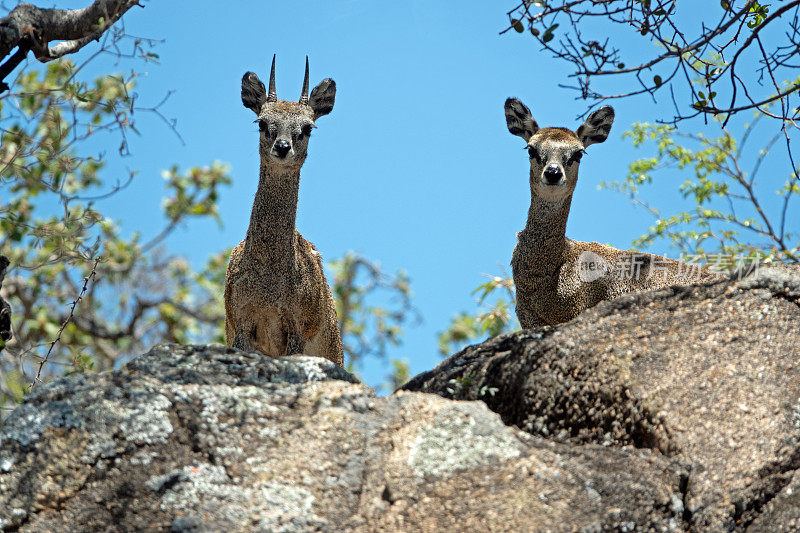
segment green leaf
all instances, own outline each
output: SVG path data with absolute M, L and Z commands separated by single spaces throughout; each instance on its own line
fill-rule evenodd
M 660 87 L 663 83 L 663 81 L 660 75 L 655 75 L 653 79 L 654 83 L 656 87 Z
M 518 33 L 522 33 L 524 31 L 524 27 L 521 21 L 517 19 L 512 19 L 511 21 L 511 25 Z
M 546 43 L 554 39 L 554 31 L 558 28 L 559 24 L 553 24 L 546 30 L 542 37 L 542 42 Z

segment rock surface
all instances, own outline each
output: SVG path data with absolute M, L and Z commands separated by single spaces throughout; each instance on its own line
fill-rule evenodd
M 628 446 L 652 450 L 687 465 L 689 476 L 685 493 L 685 520 L 695 531 L 800 531 L 800 268 L 781 265 L 760 270 L 752 277 L 700 286 L 668 289 L 624 297 L 597 305 L 568 324 L 502 336 L 463 350 L 432 371 L 421 374 L 404 386 L 405 390 L 436 393 L 447 398 L 482 400 L 507 423 L 554 441 L 577 445 L 593 443 L 611 447 Z
M 0 531 L 58 531 L 521 531 L 684 530 L 684 495 L 688 473 L 679 462 L 649 450 L 555 443 L 507 426 L 481 402 L 454 402 L 431 394 L 401 393 L 381 399 L 342 369 L 324 359 L 297 357 L 272 359 L 219 346 L 162 345 L 113 373 L 72 375 L 37 388 L 0 426 Z
M 403 391 L 382 399 L 330 361 L 309 357 L 271 358 L 218 346 L 159 346 L 114 373 L 71 375 L 37 388 L 0 426 L 0 531 L 15 531 L 569 531 L 800 531 L 800 268 L 775 267 L 746 280 L 633 295 L 599 305 L 568 324 L 503 336 L 467 349 L 408 383 Z

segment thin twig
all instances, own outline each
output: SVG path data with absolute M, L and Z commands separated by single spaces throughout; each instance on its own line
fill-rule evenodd
M 60 341 L 62 333 L 73 317 L 75 309 L 88 289 L 90 281 L 93 281 L 96 274 L 96 270 L 101 258 L 98 256 L 95 260 L 90 274 L 83 279 L 83 286 L 78 296 L 71 304 L 69 314 L 62 324 L 55 339 L 51 342 L 46 356 L 41 360 L 35 377 L 30 384 L 28 392 L 32 391 L 37 382 L 41 382 L 41 373 L 51 354 L 56 344 Z

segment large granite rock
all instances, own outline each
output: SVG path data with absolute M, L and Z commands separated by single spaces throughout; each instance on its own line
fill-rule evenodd
M 721 530 L 800 531 L 800 285 L 800 268 L 782 265 L 760 269 L 756 275 L 744 279 L 631 295 L 597 305 L 568 324 L 502 336 L 465 350 L 406 384 L 404 390 L 436 393 L 446 398 L 482 400 L 507 423 L 550 440 L 578 445 L 594 443 L 610 447 L 632 446 L 683 462 L 689 468 L 685 517 L 690 528 L 698 531 Z
M 520 531 L 683 530 L 687 471 L 679 462 L 651 451 L 552 442 L 504 425 L 482 402 L 456 402 L 428 394 L 404 393 L 382 398 L 327 360 L 309 357 L 271 358 L 221 347 L 163 345 L 112 373 L 72 375 L 38 388 L 0 425 L 0 530 L 13 531 Z
M 218 346 L 159 346 L 114 373 L 72 375 L 37 388 L 0 426 L 0 531 L 486 531 L 800 531 L 800 268 L 775 267 L 745 280 L 640 294 L 601 304 L 569 324 L 503 336 L 468 349 L 406 385 L 406 390 L 382 399 L 330 361 L 309 357 L 271 358 Z

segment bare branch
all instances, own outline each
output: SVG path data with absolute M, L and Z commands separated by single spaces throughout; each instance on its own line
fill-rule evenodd
M 82 9 L 68 10 L 40 8 L 31 4 L 20 4 L 0 20 L 0 60 L 4 59 L 16 48 L 17 52 L 0 67 L 0 92 L 9 89 L 2 81 L 25 57 L 28 51 L 33 51 L 37 59 L 44 62 L 59 58 L 76 52 L 91 42 L 97 40 L 133 6 L 141 6 L 138 0 L 95 0 L 92 4 Z M 51 46 L 52 41 L 61 41 Z
M 82 299 L 88 288 L 89 283 L 94 279 L 96 272 L 97 266 L 100 261 L 100 256 L 95 261 L 91 273 L 84 278 L 82 290 L 74 301 L 71 304 L 69 313 L 59 329 L 55 339 L 51 343 L 47 353 L 44 358 L 40 361 L 36 375 L 29 387 L 29 391 L 33 389 L 36 384 L 41 381 L 41 373 L 49 358 L 56 344 L 60 341 L 62 333 L 73 317 L 75 309 Z
M 654 96 L 667 86 L 672 95 L 677 84 L 683 86 L 686 100 L 677 103 L 675 116 L 663 123 L 672 123 L 703 115 L 721 115 L 725 118 L 742 111 L 754 109 L 782 121 L 794 121 L 798 106 L 789 103 L 789 97 L 797 95 L 800 85 L 794 82 L 758 95 L 753 80 L 742 81 L 736 70 L 766 77 L 795 78 L 800 45 L 799 0 L 786 1 L 772 12 L 758 1 L 733 0 L 706 9 L 720 9 L 720 16 L 714 23 L 693 22 L 698 9 L 696 5 L 679 3 L 675 0 L 607 0 L 567 0 L 531 1 L 525 0 L 508 12 L 510 24 L 501 34 L 512 28 L 521 33 L 526 26 L 535 39 L 554 57 L 571 65 L 581 98 L 592 100 L 597 104 L 607 100 L 648 93 Z M 603 78 L 617 78 L 635 85 L 620 95 L 596 88 L 594 83 Z M 763 36 L 768 34 L 772 49 L 761 54 L 747 53 Z M 639 41 L 608 38 L 621 30 L 638 32 Z M 642 59 L 641 41 L 654 44 L 660 49 Z M 768 111 L 767 104 L 780 101 L 782 112 Z M 730 100 L 726 106 L 716 104 L 723 98 Z M 591 25 L 580 24 L 586 18 L 593 18 Z M 588 36 L 590 30 L 596 38 Z

